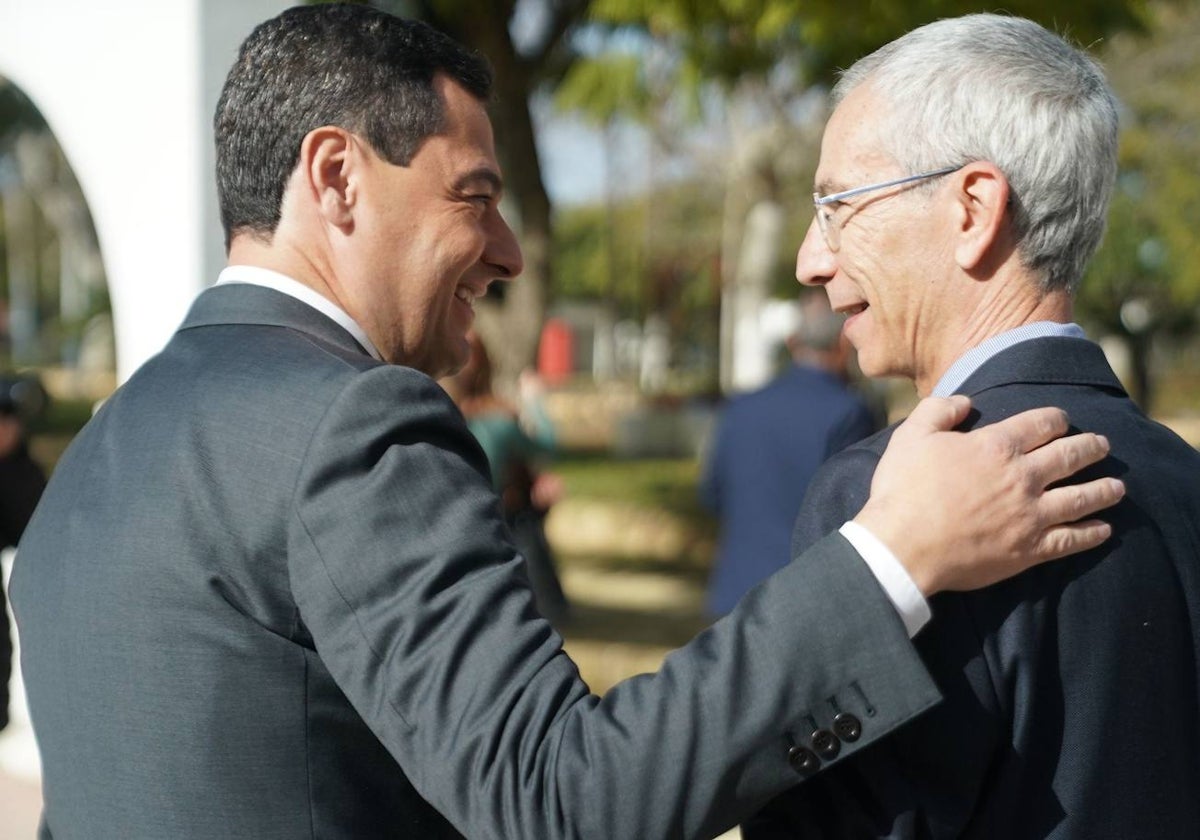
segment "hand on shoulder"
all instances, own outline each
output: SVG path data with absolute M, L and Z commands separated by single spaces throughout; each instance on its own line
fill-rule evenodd
M 969 432 L 950 431 L 966 418 L 971 403 L 965 396 L 924 399 L 895 432 L 873 477 L 870 499 L 854 519 L 881 539 L 898 557 L 925 596 L 944 590 L 973 590 L 1003 580 L 1037 564 L 1096 547 L 1111 535 L 1110 525 L 1089 517 L 1121 500 L 1125 485 L 1111 477 L 1061 487 L 1053 486 L 1108 455 L 1108 442 L 1101 436 L 1086 432 L 1065 437 L 1069 427 L 1067 413 L 1057 408 L 1035 409 Z

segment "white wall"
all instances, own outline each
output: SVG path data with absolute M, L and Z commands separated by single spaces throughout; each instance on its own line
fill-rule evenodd
M 215 280 L 224 256 L 213 178 L 211 117 L 224 77 L 235 56 L 237 46 L 254 25 L 292 4 L 275 0 L 83 0 L 0 0 L 0 73 L 19 86 L 37 106 L 55 134 L 80 183 L 95 222 L 110 288 L 117 344 L 118 377 L 122 381 L 167 341 L 197 293 Z M 0 770 L 36 778 L 39 771 L 36 749 L 21 696 L 19 674 L 13 673 L 13 722 L 0 739 Z
M 95 222 L 110 288 L 116 334 L 118 377 L 122 381 L 166 342 L 197 293 L 213 281 L 222 263 L 223 251 L 212 176 L 211 116 L 221 84 L 241 41 L 254 25 L 292 4 L 273 0 L 63 0 L 53 3 L 0 0 L 0 73 L 18 85 L 43 113 L 71 164 L 88 201 Z

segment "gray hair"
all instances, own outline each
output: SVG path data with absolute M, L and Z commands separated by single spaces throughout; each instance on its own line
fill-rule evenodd
M 1115 97 L 1099 65 L 1082 51 L 1030 20 L 991 14 L 974 14 L 921 26 L 857 62 L 842 75 L 832 94 L 836 104 L 862 83 L 894 106 L 881 116 L 879 136 L 889 154 L 912 173 L 983 159 L 997 165 L 1009 180 L 1013 226 L 1022 263 L 1036 275 L 1044 291 L 1076 289 L 1087 263 L 1101 242 L 1116 171 L 1118 115 Z

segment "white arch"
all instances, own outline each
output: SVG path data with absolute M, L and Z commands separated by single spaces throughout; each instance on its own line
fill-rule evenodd
M 15 83 L 37 106 L 55 134 L 80 183 L 94 218 L 108 279 L 116 332 L 118 377 L 121 381 L 165 344 L 198 291 L 215 280 L 224 258 L 212 171 L 211 118 L 223 79 L 235 56 L 237 46 L 254 25 L 293 4 L 277 0 L 74 0 L 46 3 L 29 0 L 0 0 L 0 73 Z

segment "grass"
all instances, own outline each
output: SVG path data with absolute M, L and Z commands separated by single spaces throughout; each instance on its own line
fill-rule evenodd
M 700 583 L 707 577 L 716 530 L 715 520 L 701 505 L 698 497 L 699 465 L 691 458 L 618 459 L 602 454 L 573 452 L 558 459 L 548 468 L 563 477 L 565 498 L 551 515 L 557 518 L 549 529 L 562 565 L 580 565 L 611 572 L 685 576 Z
M 702 509 L 697 496 L 699 465 L 692 459 L 616 459 L 601 453 L 567 452 L 548 467 L 563 477 L 567 496 L 552 513 L 547 525 L 563 582 L 572 603 L 572 620 L 564 629 L 566 646 L 592 690 L 600 692 L 630 675 L 656 670 L 666 652 L 685 643 L 710 623 L 702 607 L 716 530 L 714 520 Z
M 692 459 L 616 459 L 604 452 L 568 453 L 557 457 L 549 468 L 563 477 L 568 496 L 658 509 L 699 525 L 707 521 L 708 517 L 698 500 L 699 465 Z
M 1157 416 L 1194 416 L 1200 413 L 1200 365 L 1189 365 L 1179 364 L 1158 373 L 1153 400 L 1153 414 Z

